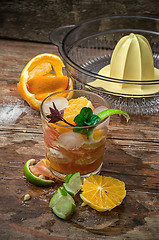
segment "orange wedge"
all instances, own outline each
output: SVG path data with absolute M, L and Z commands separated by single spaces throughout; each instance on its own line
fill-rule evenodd
M 64 118 L 69 122 L 73 124 L 75 124 L 73 120 L 74 120 L 74 119 L 80 112 L 83 107 L 91 107 L 89 108 L 93 109 L 93 104 L 92 106 L 91 100 L 90 102 L 87 98 L 83 97 L 77 97 L 79 98 L 69 100 L 69 103 L 64 112 Z
M 83 201 L 88 205 L 94 209 L 101 212 L 108 211 L 112 210 L 112 209 L 121 204 L 126 195 L 125 184 L 121 181 L 117 179 L 111 177 L 107 177 L 100 175 L 91 175 L 88 177 L 84 178 L 82 188 L 83 193 L 80 196 Z
M 53 93 L 66 90 L 70 90 L 73 89 L 73 85 L 72 80 L 62 73 L 62 67 L 64 67 L 63 63 L 59 57 L 53 54 L 45 53 L 38 55 L 30 60 L 26 66 L 24 68 L 21 74 L 20 80 L 18 84 L 17 85 L 19 92 L 22 97 L 30 106 L 39 111 L 40 109 L 41 102 L 48 96 Z M 68 96 L 63 96 L 69 98 L 69 93 Z M 51 72 L 54 70 L 54 73 Z
M 75 125 L 74 119 L 80 112 L 83 107 L 89 107 L 93 109 L 93 105 L 92 105 L 91 101 L 90 101 L 86 98 L 82 96 L 75 99 L 71 99 L 68 101 L 68 105 L 64 111 L 64 115 L 63 118 L 70 123 L 74 125 Z M 61 127 L 55 124 L 52 124 L 53 127 L 60 133 L 71 131 L 73 130 L 71 128 L 67 128 Z M 68 126 L 68 124 L 64 122 L 60 121 L 56 122 L 59 124 Z

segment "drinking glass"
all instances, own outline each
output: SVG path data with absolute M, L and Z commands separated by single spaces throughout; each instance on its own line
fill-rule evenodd
M 104 119 L 94 125 L 77 127 L 75 126 L 70 126 L 62 122 L 50 123 L 48 117 L 46 116 L 50 114 L 50 107 L 53 108 L 53 103 L 57 102 L 57 109 L 59 110 L 67 108 L 67 98 L 75 99 L 77 98 L 84 97 L 88 99 L 92 103 L 93 107 L 93 113 L 95 114 L 111 107 L 105 99 L 98 95 L 92 92 L 83 90 L 67 90 L 52 94 L 44 99 L 41 105 L 41 114 L 42 124 L 44 139 L 45 149 L 48 166 L 53 173 L 58 177 L 63 179 L 66 175 L 71 173 L 80 172 L 81 176 L 88 176 L 90 173 L 95 174 L 100 171 L 102 166 L 105 146 L 108 127 L 109 119 Z M 81 130 L 90 129 L 91 127 L 91 135 L 88 137 L 81 133 L 80 134 Z M 76 132 L 76 128 L 80 129 L 80 132 Z

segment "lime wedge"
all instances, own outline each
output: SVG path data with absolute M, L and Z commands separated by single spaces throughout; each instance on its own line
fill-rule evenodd
M 101 112 L 100 111 L 97 115 L 100 119 L 101 120 L 105 119 L 112 115 L 117 114 L 122 115 L 126 118 L 127 122 L 129 121 L 130 117 L 128 114 L 128 113 L 125 112 L 117 109 L 108 109 L 106 110 L 105 110 Z M 88 139 L 91 139 L 92 138 L 93 130 L 94 132 L 94 127 L 90 128 L 89 127 L 88 134 Z
M 79 172 L 77 172 L 73 174 L 66 175 L 65 180 L 64 178 L 65 183 L 63 183 L 63 186 L 66 191 L 67 192 L 72 196 L 74 196 L 80 191 L 82 183 L 82 180 Z
M 115 114 L 119 114 L 124 116 L 126 118 L 127 122 L 128 122 L 130 118 L 128 114 L 128 113 L 125 112 L 117 109 L 109 109 L 105 110 L 97 114 L 100 118 L 102 121 L 103 119 Z
M 61 196 L 67 196 L 67 192 L 62 188 L 64 187 L 62 187 L 58 188 L 58 189 L 54 194 L 50 201 L 49 206 L 49 207 L 53 208 L 58 201 Z
M 71 216 L 74 211 L 76 206 L 74 200 L 71 195 L 67 193 L 63 187 L 60 187 L 55 193 L 51 199 L 49 205 L 49 207 L 51 207 L 56 216 L 62 219 L 67 219 Z
M 64 182 L 67 183 L 68 183 L 70 178 L 71 178 L 73 174 L 67 174 L 64 179 Z
M 27 180 L 31 183 L 38 186 L 47 186 L 52 184 L 55 182 L 52 180 L 46 180 L 36 176 L 30 171 L 30 166 L 34 164 L 35 163 L 35 159 L 30 159 L 25 163 L 24 170 L 24 174 Z

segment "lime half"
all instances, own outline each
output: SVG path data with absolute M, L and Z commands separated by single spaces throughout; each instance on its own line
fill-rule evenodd
M 63 187 L 60 187 L 55 193 L 51 199 L 49 205 L 49 207 L 51 207 L 55 215 L 60 218 L 66 220 L 64 219 L 68 219 L 71 216 L 74 211 L 76 206 L 75 203 L 75 202 L 71 195 L 67 193 Z
M 79 172 L 77 172 L 73 174 L 66 175 L 65 180 L 64 178 L 65 183 L 63 183 L 63 186 L 66 191 L 72 196 L 74 196 L 80 191 L 82 183 L 82 180 Z
M 36 176 L 30 171 L 30 166 L 34 164 L 35 163 L 35 159 L 30 159 L 25 163 L 24 170 L 24 174 L 27 180 L 31 183 L 38 186 L 47 186 L 52 184 L 55 182 L 52 180 L 46 180 Z

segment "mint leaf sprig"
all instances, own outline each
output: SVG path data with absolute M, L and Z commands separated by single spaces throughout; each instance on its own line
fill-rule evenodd
M 127 122 L 128 122 L 130 118 L 128 114 L 128 113 L 125 112 L 117 109 L 108 109 L 101 112 L 96 115 L 94 114 L 93 113 L 92 109 L 88 107 L 83 107 L 80 112 L 74 119 L 74 121 L 76 125 L 74 125 L 68 122 L 63 118 L 64 110 L 59 111 L 56 107 L 54 101 L 53 104 L 53 108 L 50 107 L 50 114 L 46 117 L 50 119 L 49 122 L 50 123 L 55 123 L 59 121 L 62 121 L 68 124 L 69 126 L 74 127 L 73 131 L 79 133 L 86 135 L 88 139 L 89 139 L 95 127 L 91 127 L 89 126 L 97 124 L 100 121 L 107 118 L 112 115 L 117 114 L 122 115 L 126 118 Z M 80 128 L 83 127 L 85 128 Z
M 100 121 L 107 118 L 112 115 L 117 114 L 123 115 L 126 118 L 127 122 L 128 122 L 130 118 L 128 114 L 126 112 L 116 109 L 108 109 L 101 112 L 96 115 L 94 114 L 93 113 L 92 109 L 88 107 L 83 107 L 79 114 L 75 117 L 74 121 L 76 124 L 76 126 L 87 126 L 94 125 Z M 87 128 L 76 128 L 72 131 L 77 132 L 78 132 L 82 134 L 85 134 L 87 137 L 89 139 L 95 127 L 91 127 Z
M 77 124 L 75 125 L 80 127 L 83 126 L 87 126 L 94 125 L 100 121 L 101 120 L 100 117 L 94 114 L 93 113 L 92 109 L 88 107 L 83 107 L 80 112 L 80 114 L 79 114 L 74 118 L 74 122 Z M 74 128 L 74 130 L 72 131 L 77 132 L 83 134 L 87 136 L 87 138 L 89 138 L 94 128 L 95 127 L 90 127 L 88 128 Z

